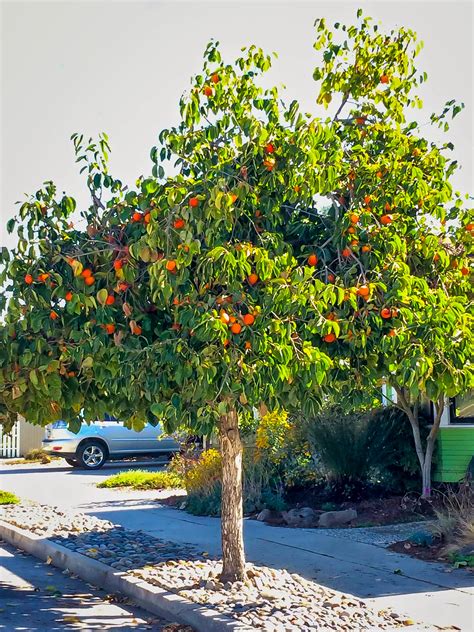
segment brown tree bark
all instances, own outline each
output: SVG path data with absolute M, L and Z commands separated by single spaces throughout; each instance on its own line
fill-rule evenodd
M 221 527 L 223 562 L 223 568 L 220 581 L 227 582 L 243 581 L 246 577 L 245 570 L 245 560 L 243 536 L 242 466 L 242 445 L 238 425 L 238 417 L 235 409 L 231 409 L 228 413 L 220 417 L 219 437 L 222 462 L 222 492 Z

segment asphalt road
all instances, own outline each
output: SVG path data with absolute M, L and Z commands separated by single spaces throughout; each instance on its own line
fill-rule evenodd
M 150 630 L 165 632 L 185 630 L 185 626 L 173 626 L 133 605 L 126 599 L 117 595 L 108 595 L 103 591 L 38 560 L 16 549 L 0 540 L 0 631 L 9 632 L 21 631 L 36 632 L 49 632 L 69 630 L 88 630 L 141 631 Z

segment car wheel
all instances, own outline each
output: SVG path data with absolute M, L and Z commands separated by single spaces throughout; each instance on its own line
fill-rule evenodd
M 79 464 L 77 460 L 75 459 L 68 458 L 64 458 L 65 461 L 71 466 L 75 467 L 79 467 Z
M 80 467 L 91 470 L 101 468 L 104 464 L 107 458 L 107 450 L 101 442 L 93 441 L 89 441 L 78 448 L 77 453 L 77 459 Z

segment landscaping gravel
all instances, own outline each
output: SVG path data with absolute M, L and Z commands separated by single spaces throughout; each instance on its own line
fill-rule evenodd
M 386 611 L 375 612 L 355 597 L 338 593 L 284 570 L 247 564 L 248 580 L 224 585 L 218 579 L 221 567 L 220 561 L 207 558 L 206 554 L 187 546 L 161 540 L 140 531 L 130 531 L 105 520 L 35 503 L 24 503 L 20 505 L 4 507 L 0 512 L 0 518 L 23 529 L 50 539 L 77 552 L 107 564 L 118 570 L 131 574 L 233 618 L 252 629 L 270 632 L 295 632 L 325 630 L 355 631 L 388 629 L 413 623 Z
M 425 531 L 428 529 L 430 523 L 426 521 L 420 521 L 418 522 L 402 523 L 398 524 L 370 527 L 338 528 L 326 529 L 318 529 L 318 533 L 322 533 L 325 535 L 378 546 L 385 548 L 396 542 L 403 541 L 407 539 L 415 532 L 421 529 Z

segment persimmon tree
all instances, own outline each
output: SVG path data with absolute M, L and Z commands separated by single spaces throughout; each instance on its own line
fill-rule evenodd
M 431 465 L 434 446 L 446 400 L 473 387 L 474 377 L 472 362 L 473 343 L 472 276 L 471 266 L 473 229 L 472 210 L 452 188 L 450 179 L 458 164 L 449 155 L 453 147 L 449 142 L 440 145 L 425 139 L 422 125 L 410 119 L 408 107 L 422 105 L 413 90 L 427 77 L 417 74 L 414 59 L 419 49 L 413 33 L 401 29 L 395 37 L 380 33 L 365 20 L 358 27 L 328 29 L 322 20 L 317 23 L 318 38 L 315 47 L 324 49 L 323 64 L 315 70 L 315 77 L 322 80 L 318 101 L 327 105 L 339 97 L 333 128 L 339 136 L 344 149 L 344 160 L 350 170 L 338 191 L 333 193 L 323 232 L 313 224 L 304 235 L 299 217 L 296 232 L 309 242 L 316 233 L 320 242 L 338 245 L 340 256 L 329 253 L 330 267 L 336 286 L 343 284 L 345 296 L 329 316 L 339 327 L 325 340 L 330 343 L 336 381 L 349 406 L 357 405 L 357 392 L 366 397 L 368 391 L 386 384 L 394 390 L 394 403 L 405 412 L 410 420 L 421 471 L 423 497 L 431 493 Z M 435 414 L 424 448 L 417 413 L 422 402 L 431 402 Z M 448 101 L 441 115 L 431 115 L 430 123 L 449 129 L 447 118 L 456 116 L 464 106 Z
M 152 172 L 129 188 L 108 172 L 108 137 L 86 143 L 81 135 L 73 135 L 76 157 L 91 195 L 92 206 L 79 212 L 73 199 L 48 182 L 25 203 L 7 228 L 18 233 L 18 246 L 10 252 L 2 250 L 5 316 L 1 332 L 0 379 L 0 416 L 8 427 L 21 412 L 30 422 L 43 425 L 63 417 L 76 429 L 79 411 L 89 421 L 108 412 L 138 430 L 146 423 L 162 423 L 167 431 L 184 427 L 198 434 L 218 429 L 223 465 L 222 508 L 223 580 L 243 579 L 245 572 L 242 526 L 241 444 L 238 421 L 255 410 L 282 408 L 313 414 L 325 391 L 352 374 L 360 387 L 389 378 L 381 364 L 393 357 L 393 336 L 386 342 L 381 306 L 396 309 L 408 332 L 414 305 L 397 305 L 407 279 L 421 279 L 417 291 L 422 298 L 421 277 L 407 271 L 407 239 L 421 229 L 425 217 L 443 218 L 452 193 L 447 179 L 453 167 L 440 148 L 418 137 L 415 124 L 405 122 L 404 109 L 418 100 L 410 93 L 424 78 L 414 74 L 415 36 L 404 28 L 382 36 L 366 17 L 357 26 L 328 28 L 318 20 L 316 48 L 325 50 L 313 77 L 322 84 L 319 102 L 335 108 L 330 118 L 302 113 L 296 101 L 284 104 L 276 87 L 262 89 L 260 78 L 271 66 L 271 58 L 252 45 L 232 64 L 224 63 L 216 42 L 206 47 L 203 69 L 180 102 L 181 123 L 161 133 L 158 146 L 151 149 Z M 426 266 L 438 237 L 430 234 L 420 246 L 420 266 Z M 458 278 L 466 261 L 463 249 L 455 282 L 462 303 L 465 286 Z M 381 219 L 389 203 L 391 222 Z M 335 43 L 337 33 L 347 42 Z M 412 386 L 403 376 L 403 389 Z M 448 255 L 440 251 L 443 267 Z

